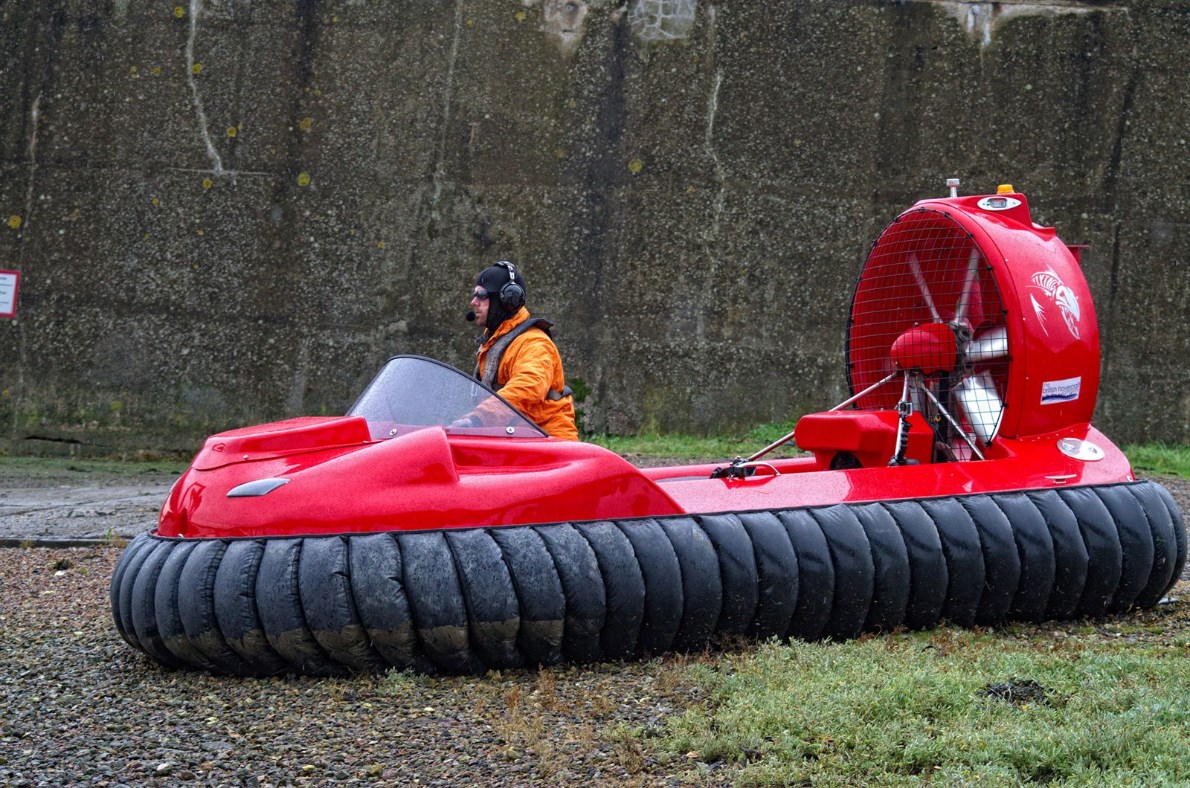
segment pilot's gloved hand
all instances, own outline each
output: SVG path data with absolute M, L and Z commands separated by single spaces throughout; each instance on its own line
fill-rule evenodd
M 450 427 L 453 428 L 473 428 L 482 426 L 481 420 L 474 414 L 469 414 L 469 415 L 451 422 Z

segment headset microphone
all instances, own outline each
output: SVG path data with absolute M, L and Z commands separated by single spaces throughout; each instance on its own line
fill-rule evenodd
M 474 310 L 468 310 L 464 316 L 465 320 L 469 322 L 474 322 L 476 319 L 476 314 Z

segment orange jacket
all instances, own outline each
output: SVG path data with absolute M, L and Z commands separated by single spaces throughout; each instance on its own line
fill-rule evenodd
M 512 341 L 502 356 L 496 378 L 500 396 L 551 435 L 562 439 L 579 440 L 572 397 L 568 396 L 555 400 L 546 399 L 549 391 L 561 391 L 566 384 L 561 358 L 551 338 L 541 330 L 529 329 Z M 501 323 L 495 332 L 487 336 L 477 353 L 479 374 L 483 375 L 488 353 L 498 339 L 529 319 L 530 313 L 522 306 L 515 314 Z

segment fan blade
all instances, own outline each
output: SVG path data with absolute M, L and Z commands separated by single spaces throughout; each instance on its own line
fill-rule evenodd
M 908 263 L 912 273 L 921 292 L 923 298 L 932 316 L 935 321 L 942 322 L 940 315 L 935 305 L 922 273 L 917 257 L 915 253 L 911 253 L 908 259 Z
M 966 318 L 971 296 L 971 292 L 975 283 L 978 270 L 978 262 L 980 258 L 978 247 L 973 247 L 968 262 L 968 267 L 960 299 L 955 312 L 955 322 L 963 322 Z
M 954 392 L 971 426 L 984 445 L 988 445 L 998 430 L 1004 406 L 989 372 L 984 371 L 974 375 L 967 376 L 955 387 Z
M 1000 326 L 987 330 L 967 344 L 966 355 L 968 360 L 973 362 L 990 361 L 1008 356 L 1007 326 Z

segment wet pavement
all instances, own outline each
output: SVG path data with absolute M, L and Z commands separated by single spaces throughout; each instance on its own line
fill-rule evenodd
M 109 480 L 87 483 L 49 483 L 35 478 L 23 485 L 19 479 L 6 478 L 0 482 L 0 543 L 30 543 L 46 545 L 86 544 L 130 538 L 155 527 L 160 509 L 174 480 L 172 476 L 161 475 L 133 480 Z

